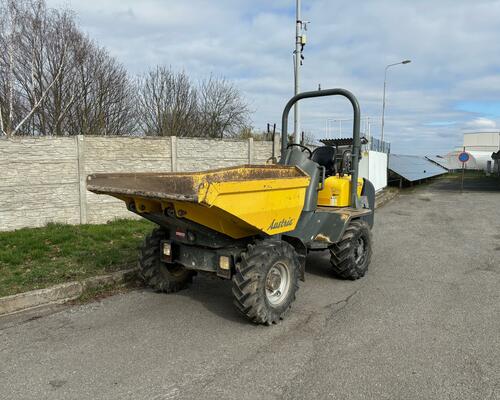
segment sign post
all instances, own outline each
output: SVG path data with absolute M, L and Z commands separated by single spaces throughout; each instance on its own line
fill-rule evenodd
M 462 168 L 461 187 L 461 193 L 463 193 L 464 184 L 465 164 L 469 161 L 470 157 L 469 153 L 466 152 L 464 147 L 462 152 L 458 155 L 458 159 L 462 164 Z

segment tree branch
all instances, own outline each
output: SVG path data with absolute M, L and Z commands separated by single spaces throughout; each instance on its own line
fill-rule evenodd
M 2 112 L 1 101 L 0 102 L 0 134 L 3 135 L 7 135 L 7 134 L 4 130 L 3 116 Z
M 40 105 L 45 98 L 51 88 L 56 82 L 59 78 L 62 72 L 63 68 L 63 63 L 62 61 L 59 67 L 59 70 L 56 76 L 50 84 L 41 95 L 39 99 L 34 105 L 30 111 L 19 123 L 12 132 L 11 135 L 14 136 L 17 132 L 24 124 L 33 114 Z

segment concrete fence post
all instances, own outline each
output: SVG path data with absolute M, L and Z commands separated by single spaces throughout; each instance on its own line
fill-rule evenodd
M 175 136 L 171 136 L 170 139 L 171 160 L 171 171 L 173 172 L 177 172 L 177 137 Z
M 248 141 L 248 162 L 249 164 L 253 164 L 254 162 L 254 140 L 253 138 L 249 138 Z
M 274 144 L 272 153 L 272 157 L 277 157 L 279 158 L 280 153 L 281 155 L 281 136 L 278 132 L 278 134 L 274 135 L 273 141 L 274 139 Z
M 87 224 L 87 206 L 86 183 L 85 163 L 84 140 L 84 135 L 77 135 L 76 138 L 77 161 L 77 171 L 79 186 L 79 202 L 80 220 L 80 224 Z

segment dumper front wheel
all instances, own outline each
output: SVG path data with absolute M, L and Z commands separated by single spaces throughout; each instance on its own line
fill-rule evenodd
M 285 316 L 294 300 L 298 286 L 300 264 L 295 250 L 290 244 L 280 241 L 267 240 L 258 242 L 253 245 L 249 245 L 247 251 L 242 253 L 241 260 L 236 266 L 236 270 L 233 279 L 233 293 L 235 300 L 235 304 L 241 313 L 254 322 L 268 325 L 279 322 Z
M 139 264 L 140 272 L 146 284 L 157 291 L 168 293 L 173 293 L 185 288 L 192 280 L 193 272 L 188 270 L 181 265 L 176 263 L 168 264 L 161 261 L 161 255 L 160 251 L 161 241 L 166 239 L 165 233 L 162 229 L 158 228 L 152 231 L 151 234 L 147 235 L 140 250 L 139 259 Z

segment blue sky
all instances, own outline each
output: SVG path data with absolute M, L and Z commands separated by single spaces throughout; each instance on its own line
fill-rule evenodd
M 384 68 L 388 64 L 411 58 L 413 63 L 390 68 L 388 78 L 385 135 L 392 143 L 392 151 L 405 154 L 444 154 L 461 143 L 463 131 L 500 129 L 500 53 L 498 46 L 500 35 L 500 1 L 484 0 L 407 0 L 303 0 L 303 19 L 310 21 L 301 85 L 303 90 L 333 87 L 346 87 L 359 97 L 363 114 L 372 120 L 372 134 L 379 136 Z M 72 0 L 68 1 L 48 0 L 50 6 L 68 6 L 76 12 L 82 29 L 106 48 L 126 66 L 132 75 L 139 74 L 158 64 L 165 64 L 186 72 L 196 80 L 214 73 L 232 80 L 241 88 L 253 111 L 252 119 L 255 129 L 264 129 L 267 122 L 279 122 L 283 106 L 293 93 L 292 55 L 294 36 L 294 0 L 183 0 L 100 0 Z M 350 110 L 344 100 L 323 100 L 305 102 L 302 108 L 302 127 L 318 138 L 324 137 L 327 118 L 350 118 Z M 339 134 L 337 123 L 331 123 L 333 134 Z M 343 135 L 347 134 L 344 122 Z
M 457 103 L 457 109 L 463 111 L 477 113 L 489 118 L 496 118 L 500 117 L 500 98 L 499 101 L 462 101 Z

